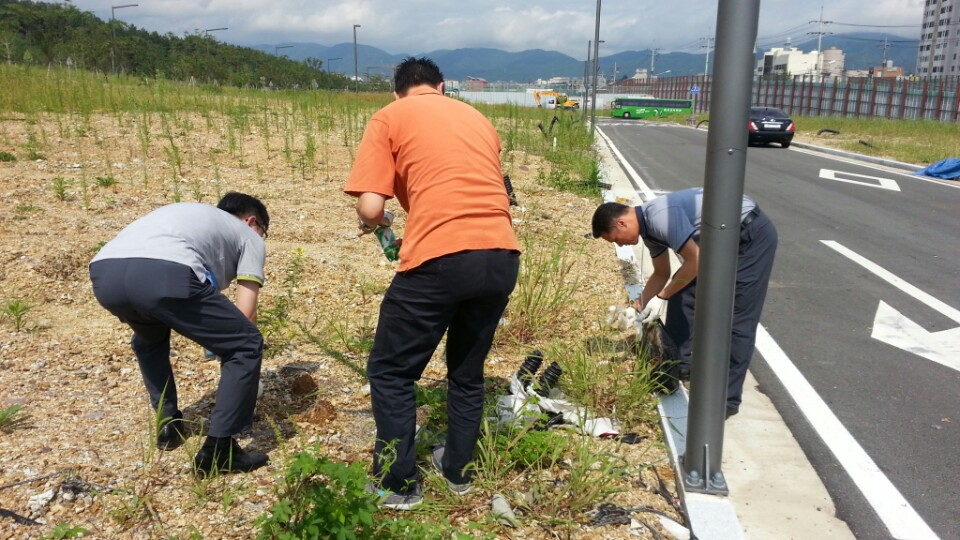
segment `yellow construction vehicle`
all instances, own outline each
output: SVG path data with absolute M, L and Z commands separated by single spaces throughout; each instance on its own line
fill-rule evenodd
M 550 109 L 579 109 L 580 105 L 579 100 L 569 99 L 567 95 L 550 90 L 534 90 L 533 95 L 538 107 L 542 107 Z

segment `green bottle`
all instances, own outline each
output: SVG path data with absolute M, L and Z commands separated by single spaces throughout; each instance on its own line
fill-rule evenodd
M 380 226 L 375 229 L 374 233 L 378 240 L 387 259 L 391 261 L 396 261 L 399 257 L 399 251 L 400 247 L 397 242 L 395 234 L 390 226 Z

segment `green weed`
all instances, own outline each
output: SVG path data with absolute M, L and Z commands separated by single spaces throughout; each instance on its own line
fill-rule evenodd
M 4 151 L 0 151 L 0 162 L 14 162 L 18 159 L 12 154 L 8 152 Z
M 74 538 L 79 538 L 84 537 L 86 533 L 89 533 L 89 530 L 80 526 L 75 526 L 71 524 L 64 523 L 60 523 L 48 534 L 41 537 L 42 540 L 48 540 Z
M 423 523 L 409 519 L 400 519 L 385 515 L 379 510 L 375 496 L 367 491 L 366 486 L 370 481 L 361 463 L 343 464 L 334 462 L 320 455 L 320 447 L 296 454 L 289 462 L 282 482 L 278 488 L 277 501 L 267 513 L 258 518 L 257 524 L 260 528 L 259 539 L 372 539 L 444 539 L 449 538 L 468 539 L 474 536 L 459 533 L 451 527 L 446 518 L 439 517 Z
M 111 187 L 117 184 L 118 180 L 111 176 L 101 176 L 96 178 L 96 182 L 98 186 L 103 187 Z
M 521 259 L 521 265 L 515 290 L 511 297 L 506 316 L 510 323 L 501 332 L 522 342 L 529 342 L 548 333 L 552 323 L 561 317 L 568 301 L 579 285 L 579 279 L 573 271 L 582 251 L 574 247 L 569 235 L 565 234 L 555 239 L 536 238 L 531 234 L 521 234 L 524 255 Z
M 2 314 L 8 319 L 14 323 L 15 331 L 19 332 L 24 328 L 26 316 L 33 308 L 29 303 L 21 299 L 12 299 L 14 300 L 9 300 L 3 305 Z
M 12 405 L 7 407 L 0 409 L 0 431 L 7 433 L 20 426 L 24 423 L 26 418 L 21 412 L 23 405 Z
M 69 185 L 69 181 L 62 177 L 58 177 L 53 179 L 51 186 L 53 192 L 56 199 L 62 202 L 67 200 L 69 197 L 68 189 Z

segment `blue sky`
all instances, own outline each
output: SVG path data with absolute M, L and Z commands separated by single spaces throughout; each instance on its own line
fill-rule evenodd
M 309 42 L 330 45 L 353 42 L 353 25 L 358 23 L 357 41 L 393 53 L 415 54 L 434 50 L 473 47 L 497 48 L 513 52 L 530 49 L 556 50 L 582 60 L 586 55 L 587 41 L 593 39 L 597 2 L 562 0 L 540 1 L 474 0 L 470 2 L 442 0 L 136 0 L 74 0 L 73 5 L 107 20 L 112 16 L 148 30 L 181 34 L 215 28 L 229 28 L 212 33 L 218 40 L 239 45 Z M 601 55 L 659 47 L 664 52 L 678 51 L 702 54 L 705 38 L 714 36 L 718 0 L 605 0 L 601 7 Z M 833 0 L 823 3 L 824 32 L 885 31 L 912 39 L 919 38 L 924 0 Z M 819 27 L 809 22 L 819 19 L 821 4 L 796 0 L 762 0 L 758 36 L 762 48 L 807 40 Z M 111 10 L 111 6 L 134 3 L 138 6 Z

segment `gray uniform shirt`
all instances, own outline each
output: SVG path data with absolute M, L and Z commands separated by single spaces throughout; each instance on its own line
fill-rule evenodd
M 703 188 L 689 188 L 655 198 L 635 208 L 640 226 L 640 235 L 653 257 L 658 257 L 668 247 L 678 253 L 685 243 L 692 238 L 699 245 L 701 226 Z M 756 202 L 744 195 L 742 204 L 741 221 L 751 211 L 757 207 Z
M 219 290 L 224 290 L 235 278 L 264 284 L 265 243 L 255 231 L 235 216 L 208 204 L 196 203 L 176 203 L 161 207 L 131 223 L 101 249 L 91 262 L 107 259 L 130 258 L 158 259 L 190 266 L 201 282 L 209 281 Z

